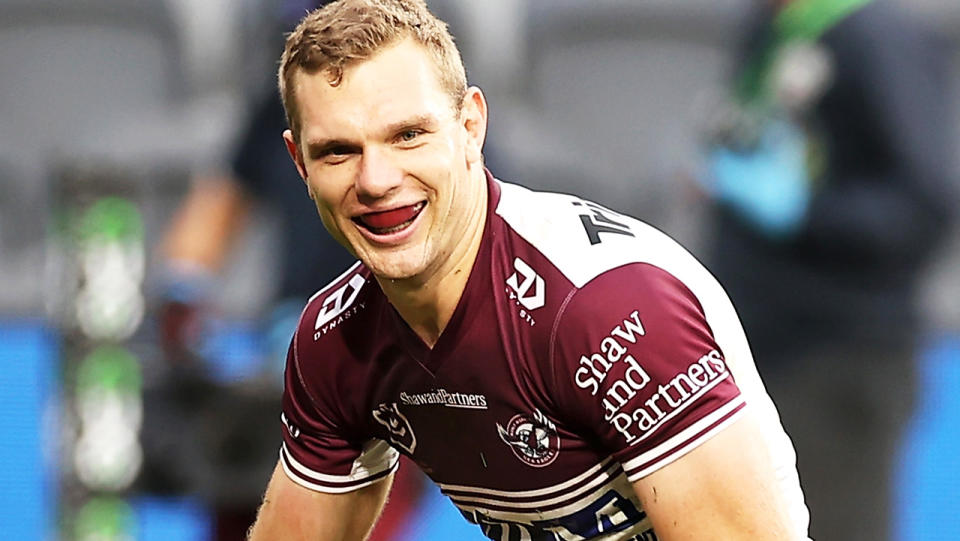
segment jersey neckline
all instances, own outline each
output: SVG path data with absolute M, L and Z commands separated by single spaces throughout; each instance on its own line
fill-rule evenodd
M 500 188 L 490 171 L 485 168 L 488 202 L 481 241 L 476 258 L 471 268 L 469 277 L 452 316 L 432 349 L 415 333 L 392 305 L 388 302 L 389 317 L 397 330 L 400 345 L 422 368 L 435 377 L 443 363 L 462 341 L 463 334 L 476 322 L 476 318 L 470 318 L 469 314 L 474 310 L 470 307 L 490 295 L 485 295 L 484 285 L 489 283 L 492 246 L 492 219 L 500 198 Z

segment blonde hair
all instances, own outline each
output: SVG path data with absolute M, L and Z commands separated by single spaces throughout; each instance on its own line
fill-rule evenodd
M 446 24 L 429 11 L 424 0 L 338 0 L 309 13 L 287 37 L 278 72 L 278 82 L 287 120 L 295 141 L 299 141 L 301 127 L 296 99 L 294 79 L 298 70 L 311 74 L 326 72 L 330 86 L 341 84 L 344 69 L 357 62 L 368 59 L 381 49 L 410 36 L 426 48 L 436 65 L 441 86 L 451 98 L 454 108 L 458 109 L 466 93 L 466 76 L 461 57 Z

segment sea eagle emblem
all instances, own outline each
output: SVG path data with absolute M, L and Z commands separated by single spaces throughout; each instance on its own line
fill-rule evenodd
M 552 463 L 559 454 L 560 442 L 555 425 L 539 410 L 535 409 L 532 415 L 520 414 L 513 416 L 505 427 L 497 423 L 497 429 L 501 440 L 509 446 L 517 458 L 529 465 L 535 467 L 544 467 Z

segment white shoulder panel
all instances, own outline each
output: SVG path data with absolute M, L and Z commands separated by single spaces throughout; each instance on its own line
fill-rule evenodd
M 692 287 L 687 278 L 706 272 L 692 255 L 665 234 L 643 222 L 572 195 L 533 191 L 517 185 L 501 182 L 501 198 L 496 211 L 516 233 L 544 254 L 578 289 L 603 272 L 630 263 L 641 262 L 653 264 L 666 270 Z M 681 270 L 690 267 L 688 272 Z
M 537 192 L 512 184 L 501 183 L 501 198 L 496 211 L 517 234 L 541 252 L 575 287 L 580 288 L 601 273 L 631 263 L 646 263 L 659 267 L 683 282 L 699 299 L 716 338 L 728 357 L 738 351 L 752 362 L 739 320 L 724 290 L 708 271 L 682 246 L 662 232 L 647 224 L 572 195 Z

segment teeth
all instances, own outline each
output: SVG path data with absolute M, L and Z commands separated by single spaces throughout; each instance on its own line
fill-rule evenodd
M 378 234 L 388 234 L 399 231 L 403 229 L 412 223 L 413 219 L 409 220 L 395 226 L 387 228 L 369 228 L 373 231 Z

